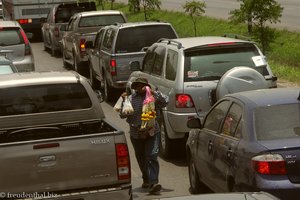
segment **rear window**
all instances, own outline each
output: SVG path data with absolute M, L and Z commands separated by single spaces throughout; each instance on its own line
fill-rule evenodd
M 81 18 L 79 23 L 79 27 L 88 27 L 103 26 L 110 25 L 116 23 L 124 23 L 125 21 L 122 15 L 99 15 L 97 16 L 93 16 L 83 17 Z
M 15 45 L 24 44 L 24 41 L 20 32 L 20 29 L 18 28 L 0 28 L 0 46 L 10 46 Z
M 21 87 L 0 89 L 0 116 L 6 116 L 15 115 L 36 113 L 53 112 L 69 110 L 84 109 L 89 108 L 93 105 L 85 89 L 82 85 L 78 83 L 79 84 L 68 84 L 60 85 L 62 84 L 45 85 L 27 86 Z
M 258 140 L 274 140 L 290 138 L 300 138 L 300 104 L 275 105 L 264 107 L 260 107 L 256 109 L 254 114 L 255 118 L 255 129 L 256 135 Z
M 139 26 L 121 29 L 119 31 L 115 49 L 116 54 L 117 53 L 124 53 L 137 52 L 141 51 L 144 47 L 148 47 L 159 40 L 161 38 L 167 38 L 172 39 L 177 38 L 176 34 L 171 26 L 167 25 L 155 25 L 151 26 Z
M 69 9 L 65 8 L 63 9 L 59 9 L 56 13 L 55 18 L 55 22 L 58 23 L 64 23 L 68 22 L 72 15 L 76 14 L 76 13 L 84 11 L 84 9 L 82 8 L 73 9 L 67 8 Z
M 10 65 L 9 64 L 5 64 L 1 65 L 0 63 L 0 74 L 9 74 L 14 72 Z
M 252 44 L 241 44 L 239 45 L 233 45 L 219 46 L 195 49 L 186 51 L 185 54 L 185 71 L 184 80 L 187 82 L 193 81 L 210 80 L 217 80 L 221 78 L 226 72 L 234 67 L 239 66 L 246 66 L 255 69 L 264 76 L 269 74 L 267 70 L 266 65 L 258 67 L 255 64 L 253 60 L 255 57 L 260 55 L 256 47 Z

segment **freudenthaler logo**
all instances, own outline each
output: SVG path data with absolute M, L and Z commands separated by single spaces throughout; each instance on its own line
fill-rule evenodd
M 9 198 L 13 199 L 22 198 L 38 198 L 36 199 L 43 198 L 50 198 L 57 197 L 57 194 L 51 192 L 47 192 L 39 193 L 38 192 L 32 193 L 26 193 L 24 192 L 20 193 L 16 193 L 6 192 L 8 193 L 1 192 L 0 194 L 0 198 Z

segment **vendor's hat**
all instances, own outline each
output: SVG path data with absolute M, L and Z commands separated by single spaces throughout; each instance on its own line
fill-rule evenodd
M 140 78 L 136 78 L 134 82 L 132 82 L 131 87 L 131 89 L 136 89 L 137 85 L 139 84 L 143 84 L 147 86 L 151 87 L 148 83 L 147 79 L 146 78 L 138 77 Z

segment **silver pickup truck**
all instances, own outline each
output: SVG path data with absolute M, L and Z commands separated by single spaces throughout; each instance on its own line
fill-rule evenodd
M 0 198 L 13 199 L 31 199 L 35 197 L 51 196 L 51 199 L 78 199 L 82 200 L 95 199 L 132 199 L 131 173 L 129 153 L 124 132 L 106 119 L 98 97 L 86 79 L 75 72 L 33 72 L 31 73 L 18 73 L 0 76 L 0 157 Z

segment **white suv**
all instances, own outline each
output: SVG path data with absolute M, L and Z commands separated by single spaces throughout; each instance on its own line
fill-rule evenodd
M 177 149 L 178 145 L 173 145 L 175 140 L 184 141 L 180 139 L 186 139 L 189 129 L 186 124 L 188 119 L 196 117 L 203 119 L 208 110 L 209 110 L 216 100 L 216 96 L 243 90 L 265 88 L 272 88 L 277 87 L 277 77 L 274 77 L 272 72 L 264 57 L 258 47 L 253 42 L 225 37 L 193 37 L 189 38 L 169 39 L 162 39 L 152 45 L 147 51 L 141 67 L 138 62 L 131 62 L 131 70 L 136 70 L 130 75 L 127 88 L 129 88 L 132 81 L 138 77 L 146 77 L 153 89 L 157 88 L 165 94 L 169 95 L 170 101 L 167 107 L 162 111 L 161 126 L 161 152 L 162 156 L 167 157 L 172 155 L 172 145 Z M 231 78 L 230 80 L 223 80 L 225 75 Z M 244 66 L 239 68 L 237 73 L 236 66 Z M 217 90 L 218 82 L 220 87 Z M 256 80 L 260 80 L 258 85 Z M 220 84 L 221 80 L 224 83 Z

